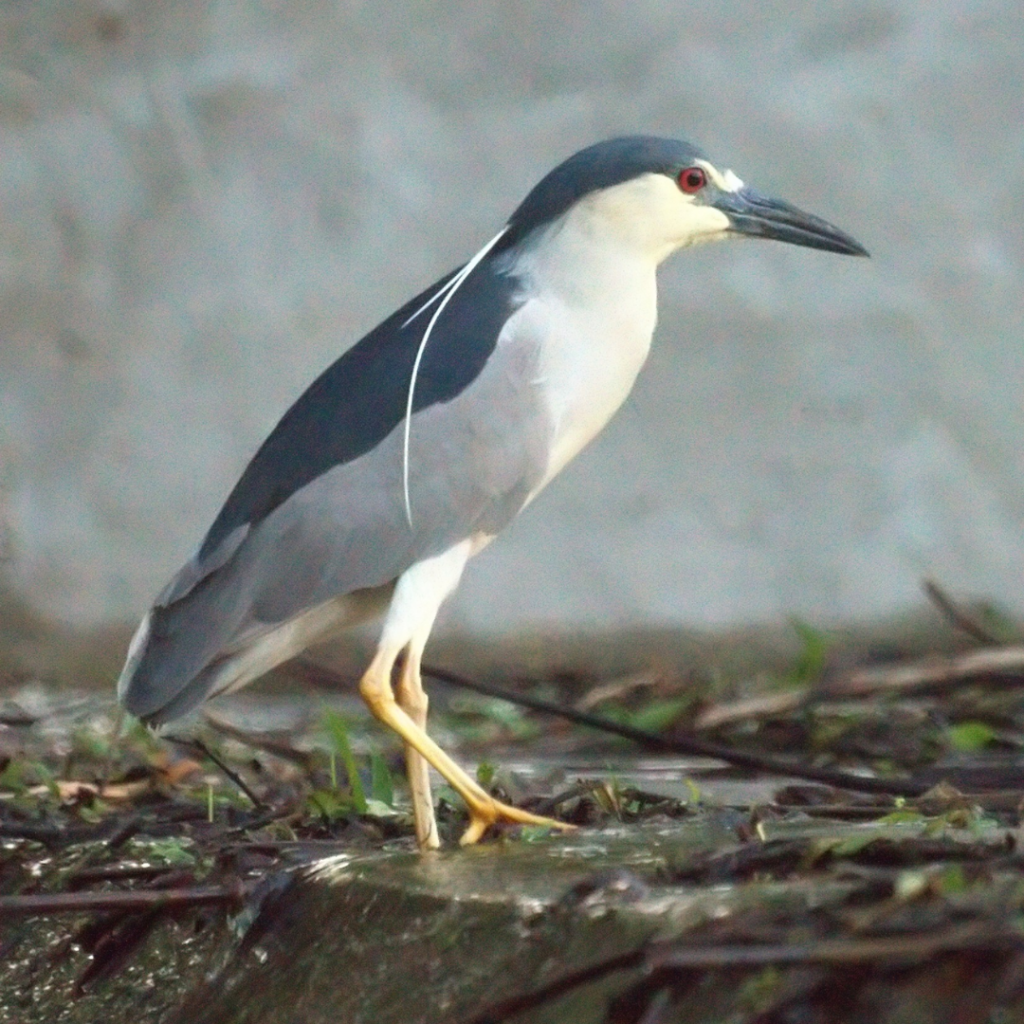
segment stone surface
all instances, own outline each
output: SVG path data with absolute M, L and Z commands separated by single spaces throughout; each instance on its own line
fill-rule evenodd
M 688 933 L 712 921 L 735 920 L 737 933 L 754 948 L 772 932 L 775 946 L 815 944 L 813 918 L 833 907 L 842 937 L 857 940 L 856 912 L 843 905 L 860 883 L 852 870 L 846 879 L 816 877 L 808 864 L 806 877 L 693 886 L 666 881 L 701 854 L 733 845 L 743 813 L 723 808 L 684 820 L 587 830 L 574 837 L 554 837 L 529 844 L 515 842 L 420 856 L 409 853 L 332 858 L 313 865 L 265 903 L 241 944 L 165 1024 L 305 1024 L 412 1022 L 419 1024 L 566 1024 L 604 1024 L 651 1019 L 678 1022 L 756 1019 L 758 968 L 744 970 L 742 950 L 721 974 L 710 964 L 677 981 L 686 998 L 662 1015 L 641 1018 L 642 1005 L 631 1013 L 619 1003 L 630 989 L 653 1003 L 661 986 L 670 994 L 672 985 L 640 965 L 641 952 L 655 942 L 702 948 Z M 933 1008 L 924 984 L 907 994 L 907 980 L 924 982 L 942 970 L 940 954 L 905 960 L 920 972 L 900 980 L 883 957 L 875 965 L 886 1012 L 846 1005 L 850 1021 L 960 1020 L 948 997 Z M 817 837 L 824 844 L 859 843 L 886 835 L 895 843 L 926 833 L 927 824 L 846 824 L 802 820 L 766 825 L 766 836 Z M 992 981 L 967 975 L 959 984 L 966 1001 L 987 1002 Z M 769 924 L 788 916 L 794 923 L 784 942 Z M 794 1011 L 818 1020 L 794 985 Z M 759 979 L 771 991 L 781 980 L 769 965 Z M 835 975 L 859 971 L 866 965 L 838 960 Z M 819 976 L 806 994 L 808 1005 L 827 987 Z M 997 976 L 1002 958 L 990 957 Z M 620 959 L 617 971 L 600 967 Z
M 397 1021 L 470 1021 L 488 1005 L 536 990 L 569 973 L 635 950 L 656 934 L 668 934 L 700 922 L 731 898 L 723 893 L 684 891 L 651 893 L 644 882 L 686 856 L 728 841 L 728 829 L 704 821 L 634 829 L 611 829 L 574 839 L 481 847 L 421 857 L 412 853 L 332 858 L 314 866 L 263 910 L 252 938 L 174 1017 L 175 1024 L 321 1024 Z M 602 1022 L 608 1001 L 640 972 L 618 972 L 522 1019 L 533 1021 Z
M 687 135 L 750 182 L 838 222 L 873 250 L 870 263 L 772 245 L 727 245 L 679 255 L 662 273 L 662 318 L 650 363 L 630 402 L 608 431 L 471 569 L 440 625 L 450 633 L 723 625 L 807 615 L 820 622 L 884 615 L 916 603 L 922 573 L 1024 610 L 1022 318 L 1024 151 L 1024 22 L 1013 0 L 725 5 L 571 2 L 534 10 L 487 1 L 392 6 L 306 0 L 261 4 L 41 0 L 0 11 L 0 590 L 28 615 L 89 631 L 132 621 L 196 543 L 255 446 L 309 379 L 403 299 L 478 248 L 544 170 L 580 145 L 625 130 Z

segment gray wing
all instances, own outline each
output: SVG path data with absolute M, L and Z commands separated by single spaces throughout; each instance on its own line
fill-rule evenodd
M 406 513 L 403 491 L 403 432 L 400 424 L 373 451 L 328 471 L 288 500 L 253 531 L 233 560 L 252 617 L 261 622 L 281 622 L 335 595 L 389 583 L 417 561 L 438 554 L 472 534 L 497 534 L 518 512 L 547 469 L 549 427 L 535 384 L 534 355 L 529 344 L 500 346 L 472 385 L 454 399 L 414 414 L 411 425 L 409 460 L 411 526 Z
M 472 534 L 495 534 L 517 514 L 546 471 L 551 426 L 537 387 L 537 349 L 530 336 L 517 337 L 515 315 L 490 343 L 490 353 L 475 376 L 452 397 L 418 408 L 411 421 L 409 460 L 411 526 L 406 515 L 403 486 L 403 429 L 401 420 L 372 448 L 326 470 L 304 483 L 255 522 L 240 522 L 209 551 L 205 544 L 163 592 L 141 628 L 123 677 L 122 699 L 131 712 L 148 718 L 174 702 L 176 714 L 188 709 L 175 699 L 209 666 L 255 637 L 336 596 L 389 584 L 414 563 L 441 552 Z M 450 344 L 441 317 L 430 344 Z M 204 690 L 185 702 L 191 707 L 206 695 Z

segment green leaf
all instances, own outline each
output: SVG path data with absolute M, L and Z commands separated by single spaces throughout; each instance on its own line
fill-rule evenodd
M 198 862 L 195 852 L 189 848 L 192 840 L 176 837 L 169 838 L 153 840 L 146 843 L 147 852 L 150 857 L 161 860 L 164 864 L 180 866 L 191 866 Z
M 496 766 L 488 761 L 484 760 L 478 763 L 476 771 L 476 778 L 479 784 L 486 789 L 489 788 L 493 781 L 496 773 Z
M 469 738 L 479 740 L 492 738 L 497 730 L 506 731 L 517 739 L 529 739 L 541 732 L 539 726 L 529 718 L 523 709 L 500 698 L 490 698 L 467 694 L 463 694 L 453 700 L 449 706 L 450 713 L 459 720 L 458 731 Z
M 463 806 L 462 800 L 453 788 L 443 782 L 437 789 L 436 796 L 437 800 L 442 800 L 450 806 L 455 807 Z
M 802 642 L 802 649 L 790 675 L 792 682 L 806 685 L 820 679 L 825 667 L 829 645 L 829 640 L 826 634 L 799 619 L 793 618 L 790 623 Z
M 950 863 L 943 868 L 939 877 L 939 883 L 940 891 L 945 895 L 951 895 L 961 893 L 967 890 L 968 884 L 962 864 L 958 863 Z
M 549 838 L 554 834 L 555 830 L 551 827 L 538 825 L 523 825 L 518 832 L 522 841 L 529 843 L 536 842 Z
M 628 715 L 627 722 L 635 728 L 651 732 L 663 732 L 678 720 L 681 716 L 692 704 L 692 697 L 684 696 L 652 701 Z
M 827 852 L 836 858 L 842 858 L 853 857 L 879 838 L 880 834 L 874 830 L 862 834 L 845 837 L 836 841 L 828 840 L 821 844 L 823 853 Z
M 374 751 L 370 756 L 371 778 L 371 799 L 390 808 L 394 807 L 394 790 L 392 776 L 386 760 L 379 752 Z
M 901 808 L 888 813 L 877 820 L 877 824 L 884 825 L 914 823 L 920 823 L 926 821 L 926 816 L 921 812 L 912 808 Z
M 23 760 L 12 758 L 0 774 L 0 790 L 8 791 L 18 795 L 23 794 L 29 787 L 30 783 L 25 780 L 27 762 Z
M 397 813 L 393 806 L 371 797 L 367 801 L 367 814 L 374 817 L 381 818 L 393 818 Z
M 951 726 L 947 730 L 947 737 L 950 744 L 956 751 L 968 753 L 978 751 L 992 744 L 996 739 L 996 734 L 994 729 L 986 723 L 978 721 L 964 721 Z
M 337 790 L 318 789 L 310 793 L 307 798 L 307 804 L 311 812 L 324 817 L 331 821 L 343 816 L 353 809 L 350 800 L 342 799 Z
M 366 797 L 350 746 L 348 728 L 344 718 L 336 711 L 329 709 L 323 715 L 324 726 L 346 771 L 354 809 L 360 814 L 366 814 Z

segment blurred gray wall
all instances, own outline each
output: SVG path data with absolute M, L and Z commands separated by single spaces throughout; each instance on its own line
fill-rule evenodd
M 647 132 L 686 136 L 749 182 L 837 222 L 872 249 L 870 263 L 760 242 L 724 245 L 681 254 L 663 269 L 660 325 L 649 364 L 630 402 L 603 436 L 473 566 L 442 620 L 449 631 L 733 624 L 802 615 L 823 623 L 885 615 L 917 604 L 922 574 L 1024 611 L 1024 343 L 1024 20 L 1019 0 L 754 2 L 368 3 L 319 0 L 37 0 L 0 6 L 0 589 L 24 611 L 84 629 L 132 621 L 196 544 L 260 439 L 313 376 L 408 296 L 475 251 L 546 169 L 580 146 L 614 133 Z

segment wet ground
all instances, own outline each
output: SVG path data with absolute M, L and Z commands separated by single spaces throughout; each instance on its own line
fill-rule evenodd
M 343 685 L 325 698 L 330 675 L 304 669 L 305 694 L 250 696 L 213 707 L 198 747 L 167 743 L 129 726 L 115 743 L 113 709 L 102 695 L 59 696 L 36 684 L 14 688 L 0 709 L 0 1020 L 7 1022 L 227 1022 L 564 1021 L 627 1024 L 685 1021 L 1024 1021 L 1024 853 L 1020 849 L 1020 809 L 1024 794 L 1024 650 L 1009 644 L 973 644 L 954 658 L 832 666 L 823 639 L 808 631 L 803 655 L 787 674 L 704 684 L 649 673 L 596 681 L 542 679 L 525 692 L 562 707 L 577 723 L 458 687 L 436 688 L 434 733 L 489 786 L 512 801 L 577 824 L 569 836 L 528 829 L 499 830 L 476 849 L 456 847 L 466 817 L 453 793 L 439 791 L 443 851 L 425 856 L 414 852 L 398 757 Z

